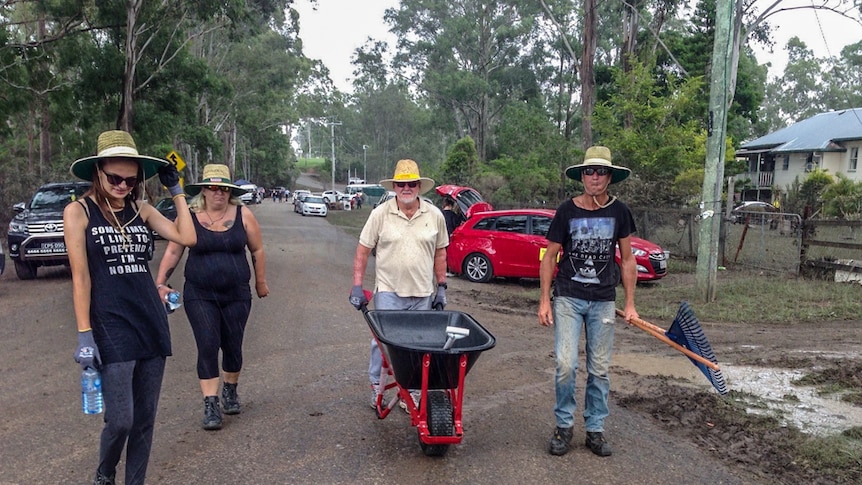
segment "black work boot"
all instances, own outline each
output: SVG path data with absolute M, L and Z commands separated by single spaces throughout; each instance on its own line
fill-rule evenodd
M 208 396 L 204 398 L 204 410 L 203 429 L 208 430 L 218 430 L 222 428 L 222 417 L 219 405 L 219 398 L 216 396 Z
M 612 455 L 612 450 L 610 445 L 605 440 L 602 432 L 587 432 L 585 444 L 594 454 L 604 457 Z
M 113 476 L 107 477 L 109 476 L 103 475 L 98 469 L 92 485 L 115 485 L 115 477 Z
M 571 448 L 571 443 L 573 435 L 573 428 L 564 428 L 556 427 L 554 434 L 549 443 L 548 450 L 550 454 L 558 456 L 566 455 Z
M 241 407 L 237 393 L 237 383 L 232 384 L 224 382 L 222 392 L 222 400 L 223 412 L 228 415 L 233 415 L 241 413 Z

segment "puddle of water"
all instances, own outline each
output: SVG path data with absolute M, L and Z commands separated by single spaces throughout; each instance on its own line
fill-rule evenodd
M 750 413 L 775 416 L 784 424 L 792 424 L 802 431 L 811 434 L 820 435 L 838 433 L 853 426 L 862 424 L 862 408 L 841 401 L 835 395 L 819 396 L 815 387 L 793 385 L 792 381 L 803 376 L 804 372 L 799 370 L 738 366 L 723 364 L 722 371 L 731 389 L 751 394 L 760 398 L 759 406 L 765 404 L 769 408 L 753 407 L 746 410 Z
M 815 387 L 793 385 L 793 381 L 803 376 L 806 370 L 798 370 L 761 367 L 737 366 L 720 362 L 721 369 L 730 389 L 754 396 L 747 411 L 754 414 L 775 416 L 785 425 L 791 424 L 806 433 L 819 435 L 839 433 L 853 426 L 862 425 L 862 408 L 840 401 L 838 395 L 819 396 Z M 640 375 L 661 375 L 686 380 L 706 388 L 713 389 L 699 369 L 681 357 L 678 364 L 669 365 L 667 358 L 659 355 L 641 354 L 629 354 L 620 352 L 614 355 L 612 364 Z M 858 353 L 836 352 L 813 352 L 804 351 L 800 353 L 816 353 L 821 356 L 833 358 L 858 358 Z

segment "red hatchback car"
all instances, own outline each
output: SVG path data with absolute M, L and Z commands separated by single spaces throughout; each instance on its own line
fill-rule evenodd
M 475 282 L 487 282 L 496 277 L 519 278 L 538 278 L 541 257 L 547 246 L 546 234 L 556 211 L 545 209 L 520 209 L 482 212 L 475 213 L 453 232 L 447 252 L 447 264 L 450 272 L 463 275 L 469 280 Z M 659 280 L 667 274 L 667 258 L 661 247 L 646 240 L 632 236 L 632 251 L 636 258 L 639 281 Z M 620 257 L 618 249 L 616 260 L 619 265 Z

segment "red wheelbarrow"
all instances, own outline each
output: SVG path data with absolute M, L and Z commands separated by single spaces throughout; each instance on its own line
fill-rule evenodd
M 447 310 L 431 311 L 369 310 L 363 307 L 363 313 L 383 356 L 381 379 L 377 389 L 376 407 L 378 419 L 384 419 L 397 404 L 399 400 L 405 403 L 410 414 L 412 426 L 417 427 L 421 450 L 428 456 L 444 456 L 451 444 L 459 444 L 463 438 L 462 415 L 465 377 L 483 351 L 494 348 L 495 338 L 468 314 Z M 397 387 L 397 395 L 387 403 L 383 403 L 384 391 Z M 410 390 L 422 393 L 417 404 L 411 396 Z

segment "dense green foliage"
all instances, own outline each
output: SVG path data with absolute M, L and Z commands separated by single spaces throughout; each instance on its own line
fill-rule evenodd
M 372 39 L 355 51 L 353 93 L 338 92 L 323 65 L 305 56 L 299 36 L 302 21 L 289 0 L 236 0 L 229 2 L 173 0 L 135 4 L 120 0 L 94 2 L 25 0 L 0 5 L 0 113 L 5 121 L 0 127 L 0 207 L 22 199 L 40 182 L 67 178 L 70 161 L 93 153 L 98 132 L 120 127 L 132 131 L 142 152 L 161 156 L 176 149 L 188 163 L 186 179 L 197 179 L 203 163 L 227 163 L 239 177 L 267 186 L 292 186 L 297 175 L 296 155 L 326 158 L 319 168 L 321 179 L 345 182 L 349 173 L 374 181 L 389 177 L 397 159 L 411 158 L 440 183 L 472 184 L 499 206 L 554 205 L 579 187 L 562 175 L 565 168 L 580 161 L 587 140 L 612 147 L 615 162 L 633 168 L 633 178 L 615 189 L 632 204 L 697 204 L 705 158 L 706 104 L 714 34 L 715 0 L 701 0 L 690 9 L 681 1 L 597 3 L 597 25 L 586 22 L 581 1 L 403 0 L 383 18 L 398 41 L 394 47 Z M 744 1 L 744 27 L 728 124 L 727 174 L 732 174 L 733 146 L 815 112 L 862 103 L 859 45 L 849 46 L 833 59 L 816 59 L 798 38 L 789 44 L 791 58 L 783 79 L 766 81 L 766 67 L 758 64 L 746 42 L 769 42 L 769 25 Z M 833 191 L 841 202 L 828 206 L 829 213 L 847 214 L 856 189 L 845 184 Z M 595 110 L 580 104 L 594 99 Z M 594 35 L 595 47 L 583 43 Z

